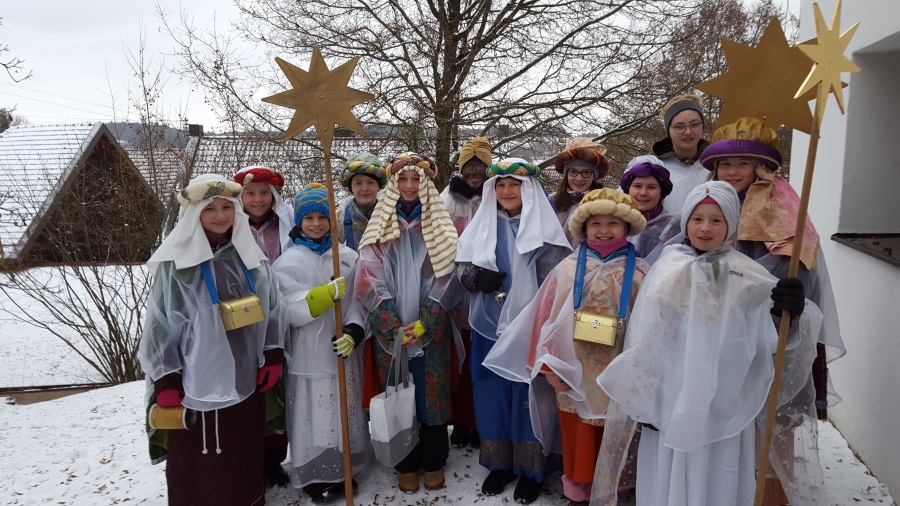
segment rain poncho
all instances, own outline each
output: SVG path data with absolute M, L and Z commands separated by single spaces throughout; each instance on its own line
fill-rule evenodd
M 506 300 L 502 306 L 497 302 L 494 294 L 474 293 L 470 295 L 470 324 L 475 331 L 489 339 L 495 340 L 520 309 L 525 307 L 532 299 L 545 276 L 570 252 L 569 242 L 558 225 L 552 212 L 552 208 L 541 187 L 533 176 L 509 176 L 521 181 L 522 211 L 519 216 L 509 218 L 504 211 L 497 209 L 495 184 L 499 177 L 490 178 L 484 185 L 482 205 L 460 238 L 457 262 L 508 274 L 503 280 L 503 291 L 507 294 Z M 459 272 L 466 268 L 462 265 Z
M 482 205 L 461 237 L 457 258 L 460 274 L 475 267 L 506 273 L 501 289 L 508 295 L 502 305 L 493 293 L 472 292 L 469 296 L 469 322 L 473 330 L 471 369 L 475 402 L 476 424 L 481 437 L 480 463 L 491 470 L 506 470 L 541 481 L 554 469 L 553 463 L 544 457 L 545 450 L 535 436 L 528 414 L 528 386 L 499 376 L 482 366 L 482 362 L 507 324 L 532 300 L 541 284 L 556 264 L 570 252 L 569 244 L 556 220 L 549 202 L 534 176 L 511 175 L 521 182 L 522 212 L 512 219 L 498 207 L 495 186 L 500 176 L 491 177 L 484 185 Z M 550 387 L 542 380 L 544 388 Z
M 335 334 L 335 312 L 333 308 L 315 318 L 311 316 L 306 296 L 310 289 L 329 282 L 333 269 L 333 250 L 329 249 L 320 255 L 302 245 L 291 245 L 272 266 L 279 280 L 281 292 L 285 299 L 290 327 L 291 355 L 286 369 L 288 393 L 287 408 L 291 457 L 290 472 L 293 486 L 298 488 L 312 483 L 325 482 L 338 482 L 344 479 L 339 388 L 337 368 L 338 357 L 334 354 L 332 339 Z M 371 455 L 371 444 L 362 407 L 363 354 L 360 346 L 345 362 L 345 374 L 353 472 L 357 473 L 367 467 Z M 340 244 L 340 275 L 348 279 L 347 294 L 341 301 L 343 323 L 365 326 L 361 307 L 353 295 L 352 284 L 357 256 L 350 248 Z
M 536 433 L 546 448 L 553 442 L 542 438 L 541 427 L 547 427 L 547 420 L 540 420 L 543 415 L 556 416 L 555 408 L 576 413 L 590 424 L 604 419 L 609 399 L 596 383 L 596 378 L 613 358 L 613 349 L 574 341 L 574 302 L 573 289 L 578 253 L 574 252 L 562 261 L 548 276 L 533 299 L 516 317 L 503 333 L 485 360 L 485 366 L 501 376 L 514 381 L 529 383 L 537 377 L 543 367 L 548 368 L 573 389 L 557 394 L 556 405 L 541 405 L 542 400 L 532 395 L 531 414 Z M 614 315 L 618 314 L 627 255 L 620 255 L 603 263 L 595 252 L 587 251 L 581 309 L 595 314 Z M 644 276 L 650 267 L 642 259 L 636 259 L 630 301 L 634 301 Z
M 181 372 L 185 391 L 184 406 L 201 411 L 219 409 L 239 403 L 256 391 L 256 372 L 264 363 L 263 350 L 283 347 L 285 330 L 283 323 L 283 306 L 268 262 L 251 237 L 247 216 L 241 211 L 238 199 L 228 197 L 235 205 L 235 218 L 231 242 L 213 252 L 199 222 L 199 214 L 212 198 L 188 205 L 177 225 L 148 262 L 153 278 L 139 354 L 142 367 L 149 379 L 154 381 L 170 373 Z M 263 322 L 225 332 L 218 307 L 213 304 L 198 264 L 209 261 L 220 300 L 239 298 L 251 293 L 242 264 L 249 270 L 266 317 Z
M 642 429 L 637 460 L 637 505 L 752 504 L 755 488 L 757 423 L 764 423 L 766 404 L 774 374 L 773 359 L 777 343 L 777 329 L 772 319 L 770 294 L 777 281 L 764 267 L 726 244 L 702 254 L 685 244 L 668 246 L 646 277 L 637 298 L 626 337 L 625 349 L 596 380 L 611 399 L 604 437 L 596 468 L 592 504 L 615 504 L 618 476 L 628 459 L 628 449 L 638 422 L 654 426 Z M 793 505 L 820 504 L 822 478 L 818 460 L 814 392 L 809 372 L 815 355 L 815 339 L 821 323 L 821 312 L 809 301 L 802 317 L 792 324 L 775 421 L 775 441 L 770 461 Z M 689 214 L 707 194 L 719 202 L 729 224 L 729 237 L 736 231 L 738 197 L 726 183 L 714 182 L 702 185 L 687 197 L 683 213 Z M 729 190 L 732 196 L 723 199 L 723 190 Z
M 436 276 L 428 241 L 437 254 L 456 253 L 456 232 L 433 184 L 420 166 L 412 169 L 404 168 L 394 173 L 377 205 L 360 247 L 354 291 L 366 310 L 370 330 L 377 343 L 374 347 L 374 356 L 382 388 L 391 359 L 392 340 L 398 336 L 402 327 L 421 320 L 426 330 L 420 341 L 406 349 L 410 360 L 410 371 L 415 378 L 418 420 L 422 423 L 435 426 L 446 423 L 450 416 L 450 388 L 449 379 L 451 347 L 453 337 L 446 312 L 459 302 L 460 289 L 452 273 Z M 420 174 L 420 205 L 408 216 L 404 217 L 397 208 L 398 197 L 397 180 L 400 172 L 414 170 Z M 452 257 L 443 261 L 444 267 L 453 267 Z

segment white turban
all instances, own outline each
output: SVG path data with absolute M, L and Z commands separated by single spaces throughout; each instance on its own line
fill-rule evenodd
M 722 211 L 728 226 L 726 241 L 730 240 L 736 233 L 740 216 L 741 206 L 739 198 L 735 190 L 730 184 L 722 181 L 708 181 L 696 186 L 687 196 L 682 207 L 680 223 L 682 233 L 687 234 L 687 226 L 688 220 L 693 211 L 704 199 L 708 197 L 715 201 Z

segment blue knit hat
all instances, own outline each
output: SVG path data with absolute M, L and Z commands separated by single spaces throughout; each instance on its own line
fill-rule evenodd
M 309 183 L 296 194 L 293 203 L 295 210 L 294 219 L 295 226 L 299 226 L 304 216 L 312 212 L 322 212 L 330 221 L 330 216 L 328 200 L 328 193 L 327 189 L 324 185 L 317 183 Z

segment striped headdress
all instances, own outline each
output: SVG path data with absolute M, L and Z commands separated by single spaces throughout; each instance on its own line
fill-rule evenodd
M 402 171 L 413 170 L 420 175 L 419 198 L 422 210 L 421 219 L 423 236 L 436 277 L 450 274 L 454 269 L 458 235 L 450 216 L 431 178 L 436 174 L 436 165 L 427 157 L 414 153 L 404 153 L 394 158 L 384 169 L 390 178 L 382 196 L 379 200 L 360 243 L 359 248 L 378 243 L 399 239 L 400 233 L 396 206 L 400 196 L 398 184 L 399 175 Z

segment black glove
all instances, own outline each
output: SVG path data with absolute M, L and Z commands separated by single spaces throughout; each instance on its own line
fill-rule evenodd
M 783 278 L 778 281 L 777 285 L 773 288 L 771 298 L 774 302 L 771 312 L 774 316 L 781 316 L 783 310 L 787 310 L 793 319 L 800 316 L 804 310 L 805 302 L 804 286 L 798 278 Z
M 502 281 L 506 276 L 507 274 L 503 272 L 497 272 L 485 269 L 481 269 L 476 272 L 475 281 L 475 285 L 478 290 L 484 293 L 494 293 L 502 289 Z

